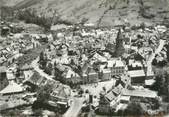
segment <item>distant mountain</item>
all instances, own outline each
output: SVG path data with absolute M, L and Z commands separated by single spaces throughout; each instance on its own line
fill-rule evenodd
M 0 0 L 4 2 L 3 4 L 7 6 L 13 6 L 15 10 L 27 8 L 33 9 L 39 15 L 44 15 L 47 17 L 59 16 L 61 19 L 65 20 L 78 22 L 85 18 L 89 23 L 93 23 L 100 26 L 111 26 L 117 24 L 122 24 L 126 22 L 131 22 L 129 23 L 134 24 L 142 22 L 152 23 L 153 22 L 160 22 L 164 20 L 169 20 L 169 0 Z

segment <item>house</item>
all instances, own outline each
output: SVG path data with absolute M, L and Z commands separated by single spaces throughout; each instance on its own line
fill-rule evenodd
M 93 67 L 89 62 L 85 62 L 83 66 L 82 65 L 82 69 L 81 72 L 82 70 L 82 75 L 83 83 L 94 83 L 98 82 L 99 77 L 99 73 L 95 71 Z
M 92 59 L 97 60 L 101 62 L 106 62 L 107 61 L 106 57 L 99 55 L 101 54 L 95 53 L 92 58 Z
M 145 83 L 146 75 L 144 71 L 145 70 L 134 70 L 132 71 L 128 71 L 129 74 L 131 78 L 131 84 L 134 85 L 144 85 Z
M 128 45 L 124 45 L 125 50 L 127 54 L 131 54 L 132 51 L 138 51 L 138 47 L 136 46 Z
M 0 56 L 0 65 L 1 65 L 6 61 L 8 60 L 4 57 L 6 56 L 2 56 L 1 58 Z M 1 54 L 0 53 L 0 55 L 1 55 Z
M 50 95 L 51 96 L 50 99 L 55 102 L 56 102 L 56 104 L 61 106 L 68 107 L 69 105 L 70 98 L 71 94 L 71 90 L 70 87 L 60 84 L 55 84 L 53 88 L 53 90 Z
M 108 99 L 109 102 L 113 101 L 116 97 L 116 96 L 113 91 L 108 92 L 105 96 L 107 100 Z
M 48 59 L 52 59 L 56 57 L 56 51 L 54 50 L 50 50 L 49 52 L 49 49 L 46 53 Z
M 16 71 L 12 70 L 12 68 L 11 68 L 7 70 L 7 78 L 9 82 L 14 81 L 16 80 L 15 73 L 14 72 Z
M 9 95 L 14 94 L 23 93 L 24 91 L 22 87 L 16 83 L 14 82 L 10 82 L 8 86 L 7 86 L 2 90 L 0 92 L 1 95 Z
M 110 80 L 111 78 L 111 70 L 109 69 L 103 69 L 99 74 L 99 79 L 102 81 Z
M 9 83 L 7 79 L 6 68 L 5 66 L 1 66 L 0 69 L 0 90 L 4 89 Z
M 112 91 L 116 97 L 117 96 L 120 95 L 123 88 L 124 88 L 120 83 L 119 85 L 112 89 Z
M 21 71 L 23 76 L 23 80 L 27 80 L 28 79 L 33 75 L 33 67 L 30 65 L 26 64 L 20 68 L 20 72 Z
M 144 85 L 145 84 L 145 80 L 148 79 L 152 79 L 154 77 L 154 73 L 152 72 L 150 73 L 149 71 L 148 73 L 143 70 L 131 70 L 133 71 L 128 71 L 129 75 L 131 79 L 131 84 L 134 85 Z
M 98 109 L 99 112 L 103 114 L 103 113 L 108 114 L 109 112 L 109 115 L 112 111 L 112 108 L 110 102 L 110 100 L 111 102 L 113 98 L 114 100 L 114 96 L 112 92 L 110 92 L 110 93 L 105 96 L 106 95 L 100 95 L 100 99 Z
M 90 66 L 89 66 L 86 72 L 88 81 L 88 83 L 97 83 L 98 82 L 99 74 Z
M 82 80 L 83 78 L 82 82 L 83 84 L 87 84 L 88 82 L 88 78 L 87 74 L 83 73 L 82 74 Z
M 120 102 L 118 102 L 118 98 L 121 94 L 124 87 L 120 84 L 119 85 L 107 92 L 106 94 L 104 93 L 100 95 L 99 110 L 100 113 L 104 113 L 109 114 L 115 110 L 116 109 L 116 105 Z
M 128 69 L 129 71 L 134 70 L 139 70 L 143 69 L 143 64 L 139 61 L 135 61 L 134 59 L 130 59 L 128 65 Z
M 130 96 L 126 96 L 122 95 L 122 97 L 121 95 L 119 101 L 120 99 L 120 103 L 124 104 L 128 104 L 130 101 Z
M 4 36 L 8 35 L 10 32 L 10 28 L 6 26 L 3 26 L 1 30 L 1 35 Z
M 66 82 L 67 83 L 71 83 L 76 84 L 81 82 L 81 77 L 71 69 L 66 69 L 62 75 Z
M 113 60 L 108 60 L 107 63 L 107 68 L 111 69 L 111 75 L 114 76 L 120 75 L 124 74 L 125 70 L 125 65 L 121 60 L 111 59 Z
M 44 78 L 46 80 L 45 78 L 40 76 L 39 73 L 35 72 L 34 73 L 30 78 L 25 81 L 26 84 L 32 84 L 36 86 L 40 86 L 42 83 L 43 80 L 44 82 Z

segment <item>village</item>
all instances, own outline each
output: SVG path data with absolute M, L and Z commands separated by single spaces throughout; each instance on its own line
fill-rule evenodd
M 165 102 L 169 102 L 169 97 L 167 92 L 169 92 L 169 80 L 165 80 L 167 89 L 163 92 L 158 90 L 160 81 L 158 77 L 163 77 L 168 79 L 167 67 L 169 60 L 169 46 L 167 33 L 168 29 L 165 25 L 160 25 L 148 26 L 144 23 L 139 25 L 131 26 L 127 24 L 123 26 L 111 27 L 103 27 L 97 28 L 90 24 L 66 26 L 67 25 L 56 25 L 52 26 L 48 34 L 38 33 L 30 33 L 19 27 L 19 29 L 14 26 L 1 21 L 0 53 L 0 110 L 4 115 L 7 109 L 8 110 L 16 108 L 28 107 L 32 107 L 29 111 L 25 110 L 19 114 L 24 115 L 37 116 L 32 110 L 38 110 L 39 108 L 51 111 L 42 113 L 46 115 L 60 116 L 52 112 L 60 113 L 64 117 L 82 117 L 86 115 L 90 116 L 101 115 L 105 115 L 124 116 L 131 113 L 134 114 L 143 114 L 151 116 L 159 115 L 163 115 L 167 113 L 169 108 Z M 127 108 L 137 108 L 134 112 L 129 109 Z M 163 73 L 159 76 L 160 72 L 160 69 L 163 69 Z

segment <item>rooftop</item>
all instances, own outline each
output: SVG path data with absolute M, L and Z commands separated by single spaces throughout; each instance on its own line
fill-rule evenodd
M 106 66 L 111 67 L 124 67 L 125 66 L 123 62 L 120 60 L 109 60 L 108 63 L 108 65 Z
M 0 66 L 0 73 L 6 72 L 7 68 L 4 66 Z
M 136 70 L 128 71 L 128 72 L 131 78 L 132 77 L 141 77 L 146 76 L 145 72 L 142 68 L 142 70 Z M 152 72 L 147 72 L 147 76 L 153 76 L 155 74 Z
M 4 94 L 15 93 L 22 92 L 23 90 L 23 88 L 21 86 L 14 82 L 11 82 L 10 84 L 1 91 L 0 90 L 0 94 Z
M 144 70 L 131 70 L 133 71 L 128 71 L 128 72 L 131 78 L 132 77 L 139 77 L 146 76 Z
M 157 92 L 149 90 L 131 90 L 125 89 L 122 91 L 122 95 L 127 96 L 141 97 L 148 98 L 154 98 L 158 97 Z

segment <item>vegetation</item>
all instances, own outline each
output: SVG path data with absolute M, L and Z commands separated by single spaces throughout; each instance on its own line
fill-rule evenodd
M 46 69 L 47 62 L 47 58 L 46 60 L 43 50 L 40 54 L 39 59 L 40 68 L 45 69 Z
M 52 91 L 52 85 L 48 84 L 44 85 L 46 86 L 40 87 L 40 88 L 38 92 L 37 99 L 40 103 L 41 102 L 46 103 L 48 100 L 50 96 L 50 94 Z
M 159 92 L 157 93 L 163 97 L 163 101 L 168 102 L 169 102 L 169 74 L 166 72 L 159 74 L 156 76 L 156 82 L 152 85 L 151 89 Z
M 32 106 L 32 109 L 35 110 L 43 108 L 46 108 L 47 105 L 50 97 L 50 94 L 52 90 L 52 86 L 48 84 L 47 84 L 44 86 L 39 88 L 39 90 L 37 92 L 37 102 L 36 100 Z
M 48 61 L 45 55 L 44 54 L 43 50 L 40 54 L 39 62 L 40 64 L 40 68 L 44 70 L 44 72 L 50 75 L 52 75 L 53 67 L 53 65 L 49 62 Z M 57 75 L 56 73 L 55 75 Z
M 49 62 L 45 69 L 45 72 L 50 75 L 52 75 L 53 67 L 54 66 L 50 63 Z
M 144 111 L 139 103 L 131 102 L 133 103 L 131 103 L 126 107 L 128 108 L 124 110 L 123 115 L 124 116 L 137 116 L 138 117 L 144 115 Z
M 22 56 L 18 58 L 18 64 L 19 66 L 23 66 L 25 64 L 29 64 L 33 61 L 32 60 L 36 59 L 39 55 L 42 50 L 43 52 L 43 50 L 46 46 L 47 45 L 43 45 L 35 49 L 32 49 Z
M 167 61 L 165 60 L 157 62 L 156 58 L 152 61 L 152 65 L 159 67 L 163 67 L 167 65 Z
M 17 16 L 17 17 L 19 20 L 23 20 L 27 23 L 31 23 L 36 24 L 43 27 L 47 30 L 49 30 L 51 26 L 57 24 L 61 24 L 72 25 L 72 22 L 68 22 L 70 21 L 60 19 L 60 18 L 59 14 L 58 16 L 56 16 L 56 12 L 53 13 L 53 16 L 49 17 L 47 17 L 41 14 L 43 14 L 42 12 L 39 16 L 36 11 L 37 10 L 32 9 L 34 10 L 30 9 L 26 9 L 18 11 Z
M 167 59 L 169 63 L 169 43 L 167 46 Z
M 27 23 L 32 23 L 42 26 L 46 29 L 48 30 L 48 28 L 49 30 L 52 24 L 52 18 L 48 18 L 44 16 L 37 16 L 36 12 L 34 10 L 26 9 L 25 10 L 19 11 L 17 14 L 17 16 L 19 20 L 23 20 Z

